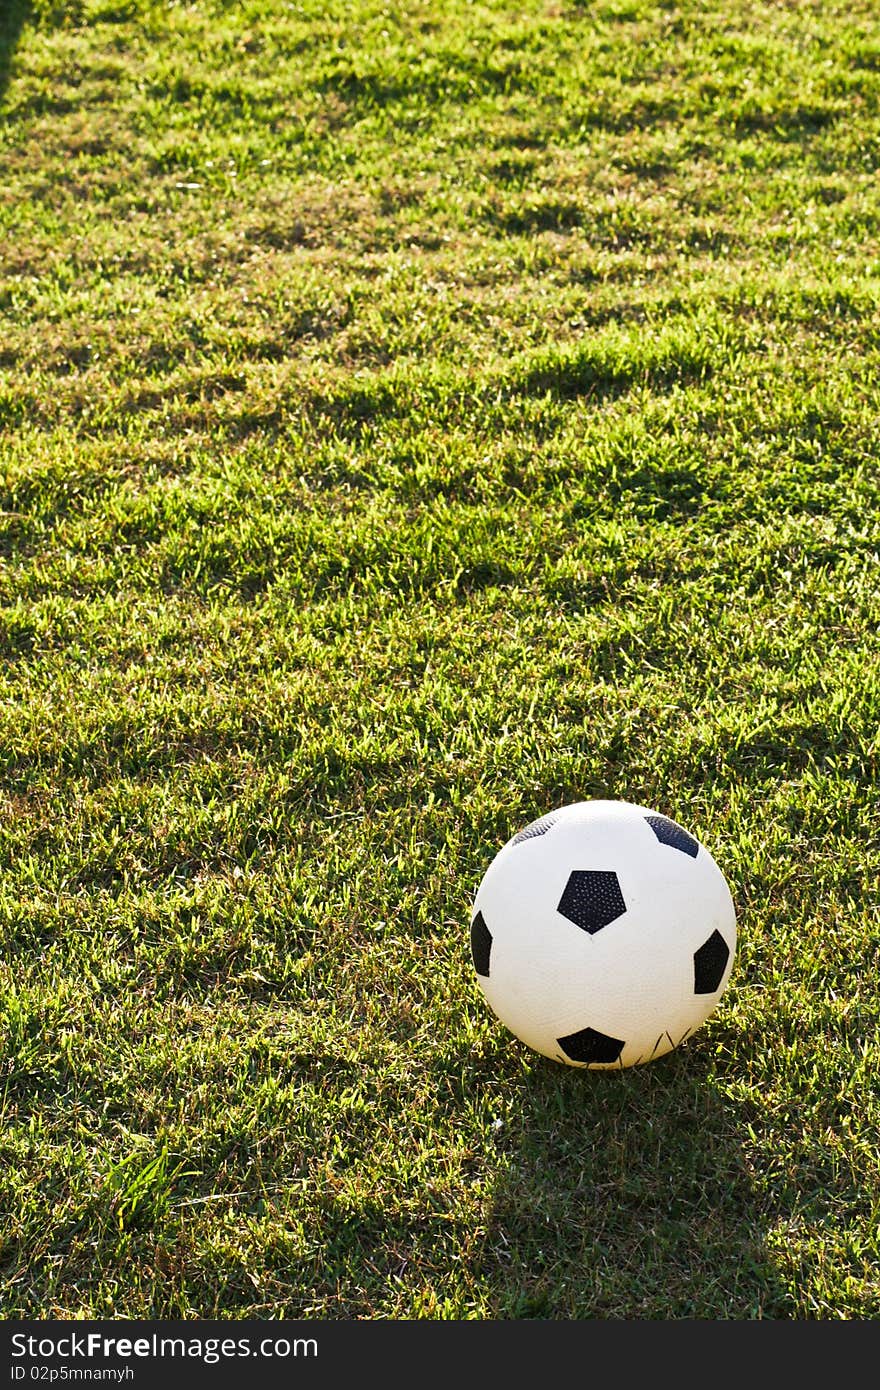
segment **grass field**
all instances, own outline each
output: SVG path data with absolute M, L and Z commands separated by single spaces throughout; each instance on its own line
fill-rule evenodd
M 7 0 L 0 23 L 0 865 L 0 1313 L 20 1317 L 423 1319 L 860 1319 L 880 1317 L 880 1092 L 878 1088 L 880 607 L 880 13 L 874 3 L 416 0 L 397 7 L 375 1 Z M 469 904 L 488 861 L 522 824 L 563 803 L 598 796 L 640 801 L 681 822 L 708 846 L 731 883 L 741 935 L 733 978 L 717 1010 L 691 1042 L 651 1065 L 611 1074 L 560 1067 L 526 1050 L 487 1011 L 469 958 Z

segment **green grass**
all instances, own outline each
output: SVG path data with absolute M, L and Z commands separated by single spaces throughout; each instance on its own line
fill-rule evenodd
M 0 650 L 0 1309 L 6 1317 L 863 1319 L 880 1317 L 878 777 L 880 578 L 880 17 L 871 3 L 463 3 L 153 3 L 149 0 L 13 0 L 0 24 Z M 741 933 L 734 975 L 716 1013 L 688 1044 L 651 1065 L 616 1074 L 564 1069 L 525 1050 L 487 1012 L 469 959 L 469 906 L 483 870 L 508 835 L 555 805 L 592 797 L 628 798 L 677 818 L 704 841 L 731 882 Z

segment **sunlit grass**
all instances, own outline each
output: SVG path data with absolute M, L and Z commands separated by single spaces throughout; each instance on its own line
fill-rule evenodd
M 0 1221 L 0 1295 L 5 1316 L 424 1318 L 867 1318 L 878 1314 L 878 723 L 878 304 L 880 300 L 880 20 L 871 5 L 564 4 L 176 4 L 12 2 L 0 41 L 0 811 Z M 562 1069 L 527 1052 L 486 1011 L 469 958 L 469 905 L 484 868 L 508 835 L 555 805 L 599 795 L 650 804 L 699 835 L 729 877 L 741 936 L 732 984 L 704 1029 L 668 1058 L 621 1075 Z

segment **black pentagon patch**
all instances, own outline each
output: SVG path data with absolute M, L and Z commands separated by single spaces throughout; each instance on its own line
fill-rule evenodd
M 627 911 L 616 873 L 612 871 L 576 871 L 571 872 L 557 909 L 562 915 L 586 932 L 594 934 Z
M 568 1057 L 573 1061 L 590 1064 L 599 1063 L 609 1064 L 617 1061 L 624 1045 L 624 1041 L 603 1034 L 590 1028 L 585 1028 L 576 1033 L 557 1039 L 559 1045 Z
M 694 954 L 694 994 L 713 994 L 719 987 L 730 956 L 730 948 L 721 933 L 716 929 L 707 940 Z
M 699 843 L 674 821 L 666 817 L 658 815 L 651 815 L 644 817 L 660 843 L 670 846 L 694 858 L 698 855 Z
M 474 966 L 478 975 L 488 978 L 490 973 L 490 957 L 492 942 L 492 937 L 481 912 L 478 911 L 471 922 L 471 947 Z
M 553 814 L 548 814 L 530 823 L 512 839 L 511 843 L 516 844 L 532 838 L 544 835 L 557 820 L 557 816 Z

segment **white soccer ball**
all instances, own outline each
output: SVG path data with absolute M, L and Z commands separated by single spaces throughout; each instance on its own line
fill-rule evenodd
M 690 1037 L 714 1011 L 728 983 L 736 949 L 736 914 L 727 881 L 709 851 L 675 821 L 644 807 L 621 801 L 595 800 L 569 804 L 532 822 L 502 847 L 488 867 L 476 893 L 471 920 L 471 950 L 479 985 L 494 1013 L 513 1034 L 535 1051 L 566 1065 L 594 1068 L 625 1068 L 660 1058 Z

